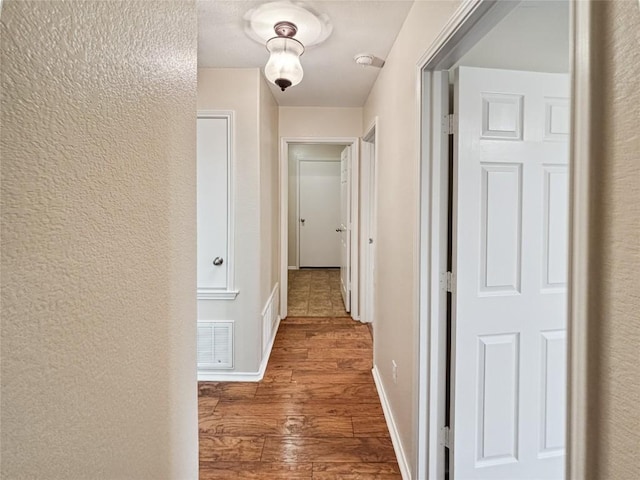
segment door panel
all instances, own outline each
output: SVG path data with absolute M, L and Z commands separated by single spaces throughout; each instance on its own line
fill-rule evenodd
M 336 267 L 340 265 L 340 245 L 339 236 L 336 230 L 340 222 L 340 163 L 336 161 L 306 161 L 300 161 L 299 167 L 300 257 L 300 267 Z
M 199 288 L 227 289 L 228 283 L 228 198 L 228 163 L 229 159 L 228 130 L 228 118 L 202 117 L 197 119 L 197 283 Z M 215 258 L 223 259 L 220 265 L 212 264 Z
M 351 149 L 348 145 L 341 153 L 340 169 L 341 171 L 340 180 L 340 249 L 341 291 L 346 311 L 351 312 L 350 268 L 351 262 L 351 212 Z
M 562 75 L 460 67 L 456 73 L 454 105 L 458 128 L 454 142 L 454 206 L 453 269 L 456 280 L 453 297 L 452 392 L 453 473 L 455 479 L 554 479 L 563 477 L 566 372 L 565 347 L 568 202 L 567 197 L 567 118 L 568 76 Z

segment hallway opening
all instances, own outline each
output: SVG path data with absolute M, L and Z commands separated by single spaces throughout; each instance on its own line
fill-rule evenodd
M 306 267 L 338 267 L 339 292 L 343 300 L 341 309 L 336 295 L 331 296 L 331 287 L 328 294 L 314 295 L 317 302 L 311 309 L 314 313 L 309 314 L 310 296 L 297 292 L 293 315 L 341 315 L 348 312 L 353 319 L 360 320 L 359 261 L 359 139 L 355 137 L 282 137 L 280 148 L 280 234 L 281 241 L 280 256 L 281 267 L 280 278 L 280 318 L 286 318 L 289 313 L 289 280 L 297 277 L 289 272 Z M 330 181 L 334 174 L 333 163 L 337 167 L 336 186 Z M 303 194 L 302 187 L 317 192 L 312 195 Z M 334 216 L 326 215 L 327 209 L 338 210 Z M 305 164 L 308 168 L 303 176 Z M 301 273 L 302 280 L 307 274 Z

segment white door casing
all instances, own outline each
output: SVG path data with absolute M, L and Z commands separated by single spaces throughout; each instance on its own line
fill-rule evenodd
M 361 266 L 361 321 L 372 323 L 374 319 L 374 292 L 375 284 L 374 280 L 375 266 L 375 195 L 376 191 L 375 182 L 376 169 L 375 154 L 375 122 L 363 139 L 361 146 L 362 157 L 361 168 L 361 194 L 362 198 L 361 207 L 361 238 L 360 242 L 363 262 Z
M 337 267 L 341 265 L 340 248 L 340 236 L 336 231 L 340 224 L 340 212 L 341 166 L 339 161 L 316 161 L 300 160 L 299 165 L 299 216 L 298 220 L 299 236 L 299 267 Z
M 341 153 L 340 170 L 340 243 L 340 267 L 341 291 L 346 311 L 351 312 L 351 215 L 351 147 L 347 145 Z
M 288 255 L 288 229 L 289 225 L 288 208 L 289 146 L 293 144 L 319 144 L 348 145 L 351 151 L 350 158 L 351 170 L 359 172 L 359 138 L 355 137 L 280 137 L 280 166 L 279 170 L 280 182 L 280 267 L 280 317 L 285 319 L 287 315 Z M 350 181 L 351 195 L 350 199 L 351 235 L 354 239 L 359 239 L 359 184 L 360 176 L 351 174 Z M 349 281 L 351 293 L 350 310 L 351 318 L 360 321 L 358 296 L 359 288 L 359 278 L 356 274 Z M 350 269 L 354 272 L 359 272 L 359 246 L 357 242 L 351 242 L 350 249 Z
M 456 72 L 454 105 L 458 128 L 454 142 L 454 193 L 453 269 L 455 277 L 453 297 L 452 382 L 452 471 L 455 479 L 499 478 L 506 479 L 539 478 L 563 478 L 566 380 L 566 347 L 565 343 L 568 205 L 568 107 L 569 83 L 567 75 L 508 71 L 461 67 Z

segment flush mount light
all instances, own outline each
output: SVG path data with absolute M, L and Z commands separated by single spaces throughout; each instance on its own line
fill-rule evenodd
M 315 11 L 301 1 L 279 0 L 260 5 L 250 10 L 244 15 L 245 27 L 245 32 L 249 38 L 262 45 L 266 45 L 267 49 L 270 53 L 270 57 L 264 69 L 265 77 L 282 91 L 291 86 L 298 84 L 302 80 L 303 74 L 300 58 L 306 48 L 313 48 L 326 40 L 332 32 L 332 25 L 328 16 Z M 277 36 L 273 37 L 274 29 Z
M 267 50 L 271 53 L 264 70 L 265 76 L 268 80 L 279 87 L 282 91 L 291 86 L 299 84 L 303 77 L 303 70 L 300 61 L 300 57 L 304 52 L 304 47 L 301 42 L 293 38 L 297 32 L 297 28 L 295 24 L 286 21 L 282 21 L 274 24 L 274 30 L 277 36 L 268 40 L 266 44 Z

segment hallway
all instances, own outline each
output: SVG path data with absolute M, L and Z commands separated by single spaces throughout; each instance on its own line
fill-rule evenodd
M 372 340 L 367 326 L 347 318 L 321 317 L 289 317 L 281 322 L 264 379 L 258 383 L 231 383 L 199 382 L 200 479 L 307 479 L 324 480 L 344 478 L 355 479 L 375 478 L 388 480 L 401 478 L 391 442 L 371 373 L 372 361 Z

